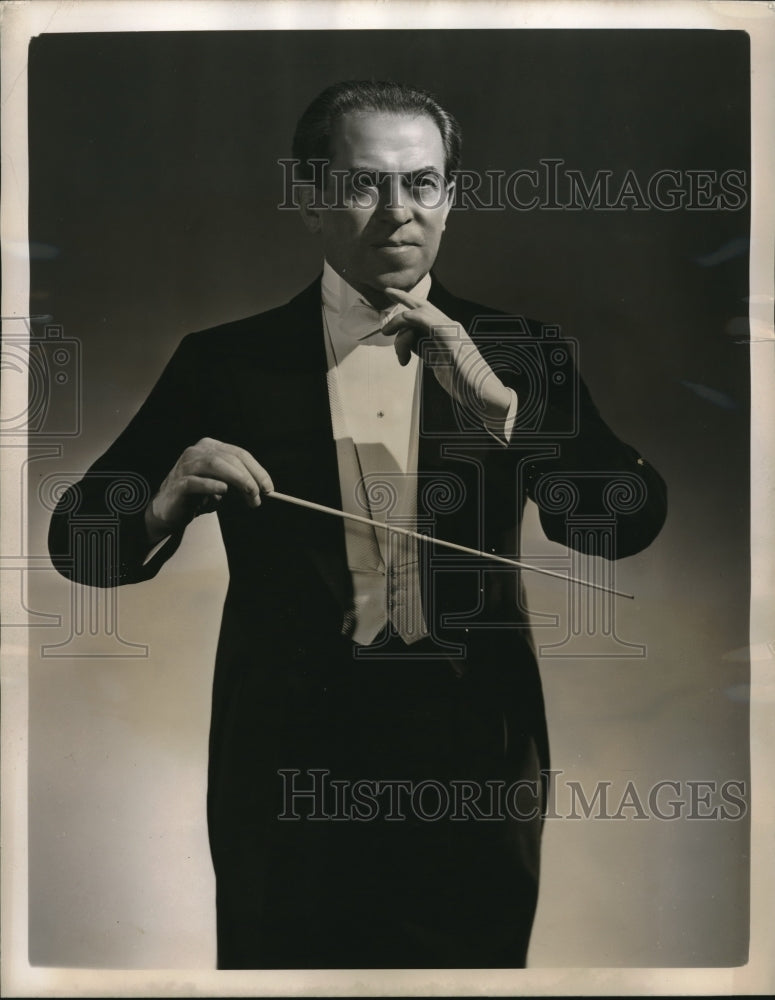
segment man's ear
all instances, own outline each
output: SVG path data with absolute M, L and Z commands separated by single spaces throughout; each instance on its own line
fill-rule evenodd
M 299 207 L 302 219 L 305 226 L 309 232 L 316 233 L 320 232 L 322 227 L 321 214 L 323 208 L 321 201 L 320 192 L 311 184 L 300 188 L 298 191 Z
M 450 180 L 446 186 L 446 203 L 443 212 L 443 223 L 442 230 L 446 230 L 446 221 L 454 201 L 455 191 L 455 180 Z

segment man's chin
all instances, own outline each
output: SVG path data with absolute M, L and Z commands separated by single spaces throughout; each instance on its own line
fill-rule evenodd
M 385 289 L 390 288 L 410 293 L 421 279 L 396 275 L 388 277 L 384 282 L 374 283 L 360 290 L 375 309 L 382 310 L 395 304 L 395 300 L 386 294 Z
M 408 293 L 412 291 L 428 271 L 416 268 L 393 271 L 392 272 L 382 273 L 376 280 L 372 282 L 370 287 L 378 294 L 384 294 L 384 290 L 388 288 L 394 288 Z

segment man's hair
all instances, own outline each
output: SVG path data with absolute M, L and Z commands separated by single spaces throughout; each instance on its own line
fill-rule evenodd
M 335 123 L 348 112 L 378 112 L 395 114 L 424 115 L 430 117 L 439 129 L 445 154 L 445 177 L 449 181 L 460 165 L 462 141 L 461 129 L 455 117 L 445 110 L 431 94 L 421 89 L 391 81 L 352 80 L 336 83 L 323 90 L 310 104 L 300 118 L 294 135 L 292 149 L 294 158 L 299 162 L 300 175 L 307 181 L 320 176 L 310 164 L 311 160 L 331 160 L 330 142 Z

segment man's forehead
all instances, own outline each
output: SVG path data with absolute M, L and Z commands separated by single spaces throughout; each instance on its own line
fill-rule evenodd
M 407 172 L 434 168 L 442 172 L 446 163 L 442 137 L 436 124 L 429 115 L 364 111 L 347 113 L 336 122 L 332 131 L 330 148 L 332 167 Z

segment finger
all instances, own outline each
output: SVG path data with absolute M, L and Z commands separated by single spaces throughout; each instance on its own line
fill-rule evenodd
M 394 346 L 399 362 L 402 366 L 406 366 L 409 362 L 411 358 L 413 348 L 417 340 L 417 336 L 414 330 L 403 330 L 395 337 Z
M 219 497 L 224 496 L 228 489 L 227 483 L 222 480 L 194 475 L 189 475 L 184 478 L 183 482 L 184 492 L 190 495 L 197 495 Z
M 193 517 L 215 507 L 209 504 L 217 504 L 227 492 L 228 485 L 222 480 L 192 475 L 185 475 L 176 480 L 174 494 L 170 494 L 163 483 L 161 490 L 153 499 L 151 505 L 151 512 L 161 523 L 171 524 L 180 518 L 181 510 L 193 511 Z
M 214 454 L 236 458 L 242 463 L 262 491 L 268 492 L 274 489 L 271 478 L 268 473 L 246 449 L 208 437 L 202 439 L 192 448 L 188 450 L 194 460 L 199 461 L 209 458 Z
M 406 305 L 412 308 L 416 308 L 424 304 L 424 300 L 415 297 L 399 289 L 389 287 L 384 289 L 384 293 L 395 301 Z
M 215 510 L 218 504 L 226 494 L 228 487 L 225 482 L 204 477 L 186 476 L 181 483 L 184 493 L 184 502 L 188 510 L 192 512 L 192 516 L 196 517 Z
M 194 476 L 216 478 L 220 479 L 227 484 L 243 492 L 254 506 L 260 505 L 260 487 L 237 454 L 223 448 L 202 456 L 193 465 L 190 470 Z
M 419 328 L 424 329 L 426 325 L 419 314 L 403 311 L 398 313 L 393 317 L 382 327 L 381 332 L 384 336 L 390 336 L 409 327 Z
M 229 445 L 222 446 L 240 459 L 259 487 L 262 492 L 267 493 L 274 491 L 274 486 L 271 477 L 265 468 L 246 450 L 237 446 Z
M 194 513 L 194 518 L 215 511 L 219 504 L 225 494 L 216 493 L 209 495 L 201 495 L 196 503 Z

